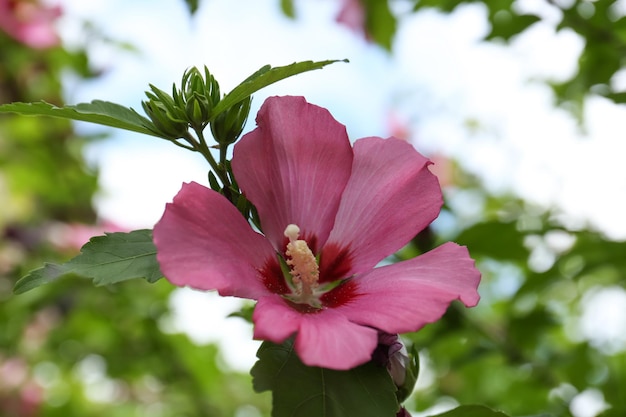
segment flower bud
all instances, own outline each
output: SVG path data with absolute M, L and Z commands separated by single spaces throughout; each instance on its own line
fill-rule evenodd
M 179 98 L 174 85 L 173 89 L 174 98 L 150 83 L 150 90 L 145 93 L 149 100 L 141 102 L 144 110 L 153 123 L 158 133 L 169 139 L 177 139 L 186 135 L 188 131 L 188 123 L 186 119 L 184 108 L 180 109 Z
M 172 115 L 161 102 L 154 100 L 142 102 L 143 109 L 154 125 L 158 134 L 169 139 L 177 139 L 183 137 L 187 134 L 188 128 L 187 122 L 179 119 Z
M 198 132 L 204 129 L 212 116 L 213 109 L 220 100 L 220 86 L 205 66 L 204 76 L 197 68 L 194 67 L 185 71 L 183 75 L 180 90 L 173 84 L 171 95 L 150 84 L 150 91 L 145 92 L 149 100 L 142 103 L 143 108 L 154 124 L 156 131 L 168 138 L 179 138 L 187 134 L 189 126 Z
M 378 340 L 378 345 L 372 356 L 372 360 L 386 367 L 394 383 L 398 389 L 396 393 L 399 402 L 403 401 L 411 394 L 417 379 L 419 367 L 417 353 L 413 350 L 409 355 L 405 347 L 399 339 L 397 334 L 390 334 L 379 331 Z
M 185 104 L 186 116 L 191 126 L 200 130 L 204 128 L 210 116 L 210 107 L 207 102 L 206 99 L 198 94 L 196 94 L 191 96 Z
M 251 101 L 251 97 L 247 97 L 219 114 L 215 118 L 211 123 L 211 131 L 216 141 L 223 145 L 234 143 L 241 134 L 245 125 L 250 109 Z
M 193 67 L 185 72 L 182 78 L 180 97 L 181 105 L 184 104 L 187 119 L 193 128 L 197 130 L 202 130 L 207 124 L 213 113 L 213 108 L 220 100 L 220 91 L 218 83 L 205 66 L 204 76 L 197 68 Z

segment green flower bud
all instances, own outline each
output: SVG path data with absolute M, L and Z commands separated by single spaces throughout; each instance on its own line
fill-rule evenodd
M 202 130 L 206 125 L 210 116 L 210 106 L 206 99 L 202 96 L 198 94 L 195 94 L 189 98 L 185 105 L 186 112 L 186 116 L 191 126 L 197 129 Z
M 149 100 L 141 103 L 144 110 L 153 123 L 158 133 L 169 139 L 175 139 L 180 138 L 186 135 L 188 130 L 188 123 L 184 106 L 181 109 L 181 98 L 173 85 L 173 97 L 151 84 L 150 85 L 150 90 L 145 93 Z
M 187 135 L 190 127 L 198 133 L 205 129 L 212 117 L 214 107 L 220 100 L 220 92 L 219 85 L 206 66 L 203 73 L 194 67 L 185 71 L 183 75 L 180 90 L 174 83 L 171 95 L 152 85 L 146 93 L 148 101 L 142 102 L 144 110 L 155 126 L 156 133 L 163 135 L 164 137 L 177 139 Z M 233 121 L 228 118 L 229 133 L 232 128 Z
M 211 122 L 211 131 L 215 139 L 219 144 L 226 145 L 233 143 L 238 139 L 242 132 L 249 114 L 251 102 L 251 97 L 247 97 L 247 98 L 237 103 L 221 113 Z
M 219 84 L 205 65 L 204 77 L 197 68 L 193 67 L 185 72 L 182 79 L 180 96 L 185 103 L 185 108 L 187 119 L 195 129 L 200 130 L 204 128 L 212 116 L 214 107 L 220 100 L 220 93 Z
M 390 334 L 379 331 L 378 340 L 378 345 L 372 355 L 372 360 L 386 367 L 397 389 L 396 394 L 399 403 L 402 403 L 413 391 L 419 371 L 419 359 L 418 354 L 414 346 L 411 349 L 411 353 L 408 353 L 405 347 L 399 338 L 397 334 Z
M 410 353 L 402 352 L 398 352 L 395 358 L 391 360 L 396 362 L 396 364 L 391 366 L 396 366 L 401 373 L 402 371 L 402 367 L 404 367 L 404 374 L 402 383 L 398 385 L 396 395 L 399 402 L 403 402 L 412 393 L 416 383 L 419 371 L 419 356 L 414 346 L 413 346 Z
M 185 136 L 188 131 L 188 123 L 175 118 L 168 111 L 162 102 L 152 100 L 141 102 L 144 110 L 153 123 L 158 133 L 167 138 L 172 139 L 177 139 Z
M 173 120 L 182 122 L 186 121 L 186 117 L 184 109 L 169 95 L 163 91 L 154 86 L 150 84 L 152 92 L 146 92 L 146 96 L 153 102 L 159 103 L 159 106 L 167 112 L 169 118 Z M 175 93 L 175 85 L 173 89 Z

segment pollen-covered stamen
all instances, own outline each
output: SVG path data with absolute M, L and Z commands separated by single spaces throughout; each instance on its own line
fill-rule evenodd
M 283 233 L 289 239 L 289 243 L 287 244 L 285 253 L 287 257 L 286 262 L 290 267 L 290 272 L 295 289 L 295 294 L 297 301 L 309 303 L 313 294 L 314 289 L 318 287 L 319 275 L 319 267 L 316 258 L 305 240 L 298 240 L 300 229 L 296 224 L 289 224 Z

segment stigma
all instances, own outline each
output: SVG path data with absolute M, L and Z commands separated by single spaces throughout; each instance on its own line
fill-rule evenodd
M 286 262 L 290 269 L 290 273 L 293 285 L 294 294 L 292 300 L 296 302 L 311 304 L 315 301 L 314 290 L 318 287 L 319 277 L 319 267 L 315 256 L 309 247 L 306 241 L 299 239 L 300 229 L 296 224 L 289 224 L 285 229 L 284 234 L 289 240 L 286 246 Z

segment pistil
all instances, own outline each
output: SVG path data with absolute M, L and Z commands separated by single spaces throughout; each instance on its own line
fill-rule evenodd
M 289 266 L 295 293 L 290 298 L 294 301 L 300 303 L 306 303 L 316 307 L 320 303 L 314 295 L 314 290 L 319 286 L 319 267 L 316 258 L 305 240 L 298 239 L 300 231 L 299 227 L 294 224 L 289 224 L 283 234 L 290 240 L 287 244 L 285 253 L 287 257 L 286 262 Z

